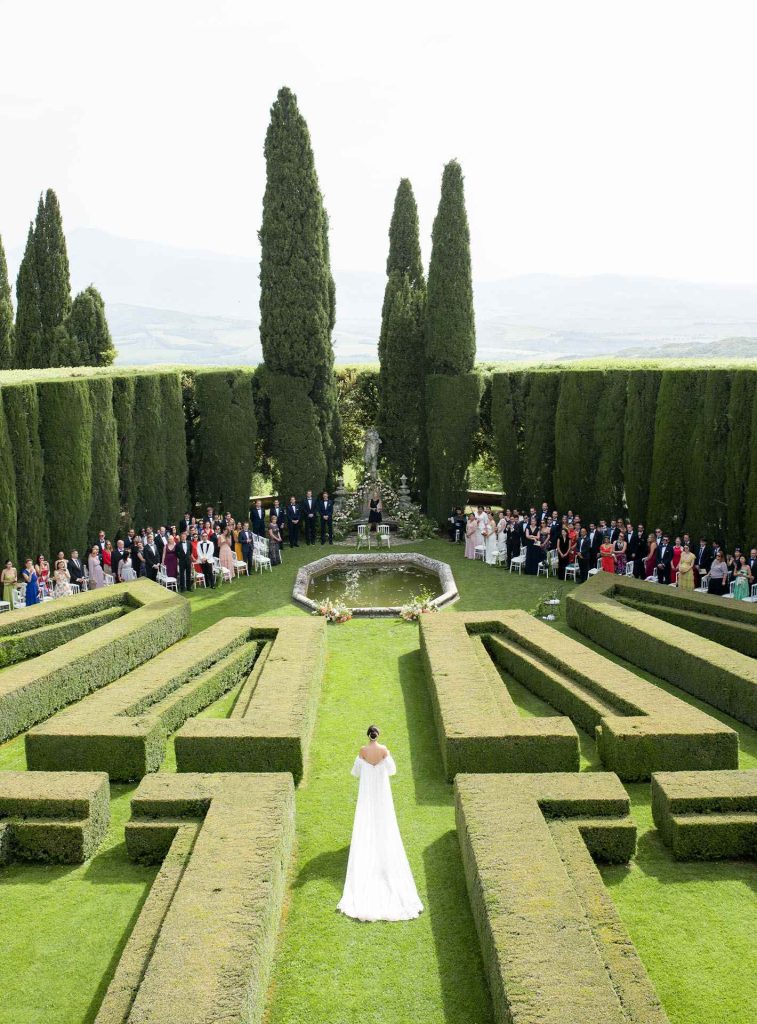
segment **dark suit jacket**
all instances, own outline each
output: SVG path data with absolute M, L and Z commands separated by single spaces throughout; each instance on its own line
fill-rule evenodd
M 278 524 L 281 526 L 286 514 L 284 509 L 280 505 L 277 509 L 274 505 L 270 507 L 268 516 L 270 524 L 271 517 L 276 516 Z
M 312 511 L 308 506 L 308 502 L 307 498 L 303 498 L 302 502 L 300 503 L 300 507 L 303 518 L 309 518 L 312 513 L 314 519 L 318 509 L 318 501 L 314 498 L 311 499 L 312 503 Z
M 154 545 L 154 550 L 151 549 L 149 544 L 145 544 L 142 553 L 146 566 L 148 570 L 156 570 L 161 561 L 161 554 L 156 542 Z
M 288 526 L 292 526 L 293 524 L 298 525 L 302 517 L 301 511 L 299 505 L 292 506 L 290 503 L 286 508 L 286 518 Z
M 243 554 L 246 556 L 251 550 L 253 541 L 252 540 L 253 533 L 249 530 L 242 530 L 239 534 L 239 541 L 241 545 Z
M 592 564 L 595 562 L 595 554 L 593 546 L 587 533 L 587 536 L 583 538 L 579 538 L 577 546 L 577 553 L 579 558 L 588 561 Z
M 118 572 L 119 566 L 128 553 L 126 549 L 122 552 L 117 548 L 113 550 L 111 557 L 111 572 L 114 578 L 118 581 Z
M 712 565 L 714 558 L 713 552 L 711 547 L 707 545 L 702 550 L 698 544 L 693 550 L 696 560 L 696 566 L 701 570 L 703 574 L 708 573 Z
M 667 569 L 671 564 L 674 552 L 674 545 L 669 543 L 666 547 L 661 544 L 660 543 L 655 556 L 657 565 L 663 564 Z
M 259 536 L 263 537 L 267 534 L 265 510 L 262 507 L 260 510 L 253 508 L 251 515 L 252 532 Z
M 67 569 L 72 583 L 77 583 L 78 580 L 84 578 L 84 564 L 79 558 L 78 562 L 78 566 L 74 561 L 69 559 L 67 562 Z
M 179 566 L 183 569 L 188 568 L 192 562 L 192 546 L 191 541 L 187 540 L 186 542 L 178 541 L 176 547 L 176 553 Z M 186 544 L 186 552 L 184 549 Z
M 317 501 L 317 507 L 318 513 L 322 518 L 327 517 L 333 517 L 333 501 L 330 499 L 325 502 L 322 498 Z

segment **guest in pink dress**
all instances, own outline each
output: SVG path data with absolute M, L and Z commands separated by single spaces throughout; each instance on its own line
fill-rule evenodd
M 477 541 L 478 531 L 478 523 L 474 514 L 470 513 L 467 518 L 465 534 L 465 543 L 464 558 L 475 559 L 475 549 Z

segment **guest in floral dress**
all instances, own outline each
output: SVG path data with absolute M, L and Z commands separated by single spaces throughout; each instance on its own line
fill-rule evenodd
M 622 526 L 613 546 L 616 560 L 615 571 L 618 575 L 625 575 L 627 560 L 627 539 L 625 531 Z
M 227 526 L 219 538 L 219 558 L 221 566 L 230 573 L 232 579 L 235 573 L 235 559 L 232 545 L 233 541 L 230 529 Z
M 678 572 L 677 585 L 680 590 L 693 590 L 695 587 L 694 572 L 694 568 L 696 560 L 695 556 L 689 549 L 688 545 L 684 543 L 678 566 Z
M 57 598 L 65 596 L 70 596 L 72 592 L 70 579 L 70 575 L 67 568 L 67 564 L 65 559 L 58 559 L 55 564 L 55 568 L 53 576 L 53 596 Z
M 271 516 L 268 532 L 269 548 L 269 555 L 272 566 L 281 564 L 280 548 L 282 543 L 282 538 L 276 516 Z

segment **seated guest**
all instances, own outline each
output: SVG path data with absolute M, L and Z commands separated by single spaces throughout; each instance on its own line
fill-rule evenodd
M 89 590 L 97 589 L 105 586 L 105 581 L 104 574 L 100 559 L 101 557 L 99 545 L 93 545 L 88 560 L 89 582 Z
M 713 595 L 720 596 L 727 592 L 728 586 L 728 568 L 724 554 L 722 550 L 718 550 L 710 567 L 708 586 L 708 593 Z
M 27 559 L 22 574 L 22 580 L 26 583 L 25 600 L 27 607 L 41 602 L 37 571 L 32 559 Z

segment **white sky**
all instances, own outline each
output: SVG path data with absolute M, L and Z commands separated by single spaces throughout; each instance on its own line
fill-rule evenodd
M 40 190 L 52 185 L 61 199 L 66 230 L 84 226 L 184 247 L 255 256 L 264 181 L 263 143 L 269 108 L 281 83 L 293 87 L 311 130 L 319 176 L 331 219 L 332 262 L 339 269 L 383 270 L 393 195 L 401 175 L 410 177 L 418 197 L 426 258 L 443 163 L 454 156 L 461 161 L 466 178 L 475 277 L 485 280 L 525 272 L 591 273 L 618 272 L 757 284 L 756 7 L 748 2 L 582 2 L 431 2 L 383 0 L 377 4 L 290 0 L 273 4 L 185 0 L 114 2 L 0 0 L 0 232 L 8 249 L 22 242 Z

